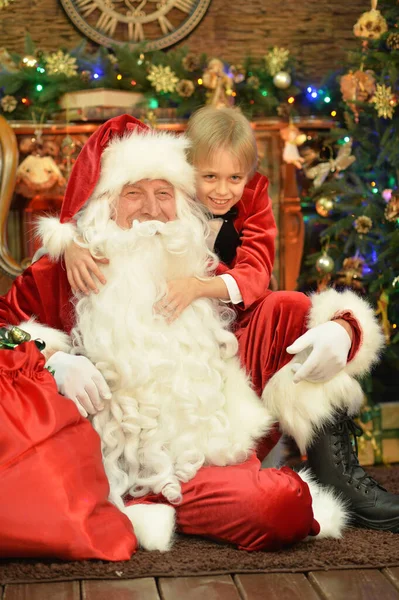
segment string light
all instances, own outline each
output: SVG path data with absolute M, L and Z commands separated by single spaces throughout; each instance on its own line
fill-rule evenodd
M 198 84 L 201 85 L 203 84 L 203 81 L 200 77 L 198 80 Z
M 27 98 L 25 97 L 21 99 L 21 102 L 24 104 L 28 104 L 29 102 Z
M 264 90 L 260 93 L 262 93 L 262 96 L 266 97 L 268 94 L 269 93 L 265 90 Z
M 99 78 L 99 74 L 98 73 L 94 73 L 93 76 L 94 79 L 98 79 Z
M 134 80 L 130 80 L 132 81 L 130 82 L 132 86 L 134 86 L 138 83 Z
M 121 80 L 122 79 L 122 75 L 120 74 L 118 74 L 116 78 L 118 79 L 116 80 Z
M 290 96 L 287 101 L 289 104 L 293 104 L 295 102 L 295 98 L 292 96 Z
M 331 98 L 329 96 L 325 96 L 324 98 L 324 102 L 326 103 L 330 103 L 331 102 Z
M 338 114 L 337 113 L 334 109 L 332 112 L 331 110 L 331 116 L 334 117 Z
M 36 90 L 39 92 L 41 92 L 43 90 L 43 86 L 41 84 L 37 84 L 36 86 Z
M 350 141 L 350 138 L 347 136 L 344 137 L 344 142 L 347 143 Z

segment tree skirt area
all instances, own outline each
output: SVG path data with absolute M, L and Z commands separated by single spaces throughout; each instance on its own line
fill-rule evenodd
M 304 542 L 277 552 L 247 552 L 239 551 L 229 546 L 191 537 L 179 536 L 170 552 L 165 553 L 138 551 L 130 561 L 114 563 L 99 561 L 68 562 L 55 560 L 13 559 L 0 559 L 0 584 L 82 579 L 111 579 L 168 576 L 172 577 L 232 573 L 283 572 L 304 572 L 310 570 L 372 568 L 399 566 L 399 534 L 395 534 L 354 528 L 348 528 L 342 540 L 325 540 Z M 370 467 L 366 470 L 391 492 L 399 493 L 399 465 L 390 467 Z

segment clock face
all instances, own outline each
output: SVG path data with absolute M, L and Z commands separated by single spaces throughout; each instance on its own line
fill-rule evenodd
M 68 16 L 79 30 L 87 37 L 104 46 L 121 45 L 128 44 L 133 47 L 140 43 L 146 42 L 145 51 L 151 51 L 167 47 L 176 43 L 189 34 L 204 16 L 211 0 L 60 0 Z

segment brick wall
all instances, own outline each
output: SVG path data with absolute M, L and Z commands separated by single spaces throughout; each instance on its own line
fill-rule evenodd
M 364 0 L 351 0 L 347 2 L 334 2 L 329 0 L 246 0 L 212 0 L 206 15 L 194 32 L 182 42 L 195 51 L 218 56 L 227 61 L 237 61 L 245 55 L 262 56 L 270 45 L 287 46 L 300 63 L 300 71 L 306 80 L 315 83 L 328 71 L 337 67 L 349 48 L 357 44 L 352 32 L 353 25 L 362 12 L 369 9 L 369 3 Z M 59 0 L 17 0 L 0 12 L 0 45 L 22 54 L 25 31 L 28 29 L 36 44 L 44 50 L 53 50 L 63 47 L 70 49 L 83 39 L 64 12 Z

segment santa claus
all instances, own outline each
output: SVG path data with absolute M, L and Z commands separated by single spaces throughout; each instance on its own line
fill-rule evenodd
M 238 361 L 236 338 L 230 330 L 231 314 L 222 303 L 206 298 L 197 299 L 176 319 L 169 318 L 174 308 L 164 303 L 168 280 L 178 277 L 211 277 L 218 259 L 206 245 L 206 220 L 194 200 L 194 173 L 185 156 L 188 142 L 182 137 L 143 130 L 140 123 L 129 117 L 106 123 L 89 142 L 90 162 L 84 153 L 77 161 L 64 200 L 74 215 L 80 241 L 96 255 L 111 258 L 106 270 L 108 283 L 97 295 L 73 296 L 61 261 L 52 262 L 46 255 L 36 262 L 17 280 L 8 295 L 0 301 L 0 322 L 15 325 L 44 340 L 47 365 L 67 403 L 73 400 L 82 415 L 89 415 L 101 439 L 104 465 L 110 484 L 110 500 L 131 519 L 138 542 L 146 549 L 168 550 L 175 528 L 184 533 L 206 536 L 232 543 L 245 550 L 272 549 L 304 539 L 309 535 L 340 536 L 347 517 L 344 506 L 333 494 L 315 485 L 307 473 L 300 476 L 289 468 L 261 470 L 255 451 L 257 441 L 266 435 L 285 399 L 273 398 L 274 414 L 256 395 Z M 62 239 L 48 240 L 46 246 L 62 245 Z

